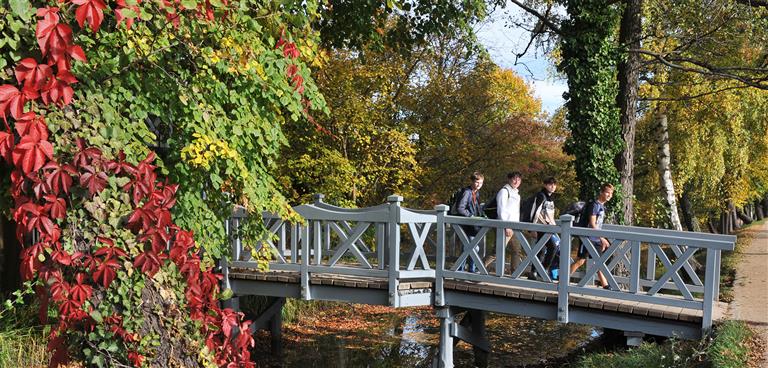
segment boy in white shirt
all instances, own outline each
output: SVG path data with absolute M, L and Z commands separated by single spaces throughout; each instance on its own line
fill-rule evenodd
M 518 189 L 522 181 L 522 176 L 520 172 L 515 171 L 507 174 L 507 178 L 508 182 L 498 192 L 496 198 L 498 219 L 505 221 L 520 221 L 520 204 L 521 198 Z M 512 229 L 505 229 L 506 242 L 509 247 L 511 254 L 511 271 L 513 272 L 521 262 L 522 250 L 520 245 L 514 237 Z

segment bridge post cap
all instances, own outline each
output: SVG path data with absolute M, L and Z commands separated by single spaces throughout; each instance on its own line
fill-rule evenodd
M 325 195 L 321 193 L 315 193 L 313 196 L 314 201 L 317 202 L 323 202 Z
M 387 202 L 401 202 L 403 201 L 403 197 L 399 195 L 394 194 L 387 197 Z
M 563 214 L 565 215 L 560 216 L 560 220 L 566 222 L 571 222 L 576 218 L 572 215 L 568 214 Z
M 439 212 L 446 212 L 448 211 L 450 207 L 448 205 L 444 204 L 439 204 L 435 206 L 434 209 Z

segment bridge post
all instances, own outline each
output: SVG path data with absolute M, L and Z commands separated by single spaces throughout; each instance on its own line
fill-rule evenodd
M 445 306 L 444 293 L 444 280 L 443 275 L 445 268 L 446 244 L 446 240 L 445 217 L 449 208 L 447 205 L 442 204 L 434 207 L 437 213 L 436 228 L 437 233 L 435 279 L 435 283 L 434 302 L 436 306 Z
M 221 282 L 222 291 L 232 288 L 231 287 L 229 276 L 229 263 L 226 255 L 221 257 L 218 263 L 222 271 L 223 278 Z M 232 251 L 231 256 L 234 257 L 234 242 L 230 238 L 231 231 L 230 230 L 230 220 L 228 219 L 224 221 L 225 228 L 225 232 L 227 236 L 227 239 L 230 239 L 230 250 Z
M 270 336 L 271 344 L 271 350 L 273 355 L 278 357 L 282 356 L 282 308 L 285 304 L 285 298 L 277 298 L 277 303 L 279 304 L 279 308 L 269 321 Z
M 296 224 L 300 238 L 300 248 L 299 250 L 301 259 L 300 272 L 300 276 L 301 298 L 304 300 L 312 300 L 309 276 L 308 270 L 310 261 L 310 251 L 312 242 L 310 240 L 311 236 L 310 227 L 311 222 L 305 220 L 305 224 Z
M 396 307 L 399 305 L 399 296 L 398 292 L 399 282 L 400 239 L 400 229 L 399 225 L 400 219 L 400 205 L 404 197 L 397 195 L 391 195 L 386 198 L 389 203 L 388 240 L 388 250 L 389 254 L 388 265 L 389 266 L 388 279 L 389 305 Z
M 559 322 L 564 323 L 569 323 L 569 297 L 568 290 L 570 281 L 571 239 L 572 241 L 571 230 L 574 217 L 570 215 L 562 215 L 558 221 L 561 229 L 560 240 L 560 253 L 558 282 L 558 302 L 557 317 Z
M 451 329 L 455 322 L 455 314 L 451 307 L 440 307 L 436 309 L 436 313 L 440 320 L 440 336 L 438 352 L 434 362 L 433 367 L 438 368 L 453 368 L 453 355 L 454 339 L 451 333 Z
M 714 304 L 717 299 L 717 295 L 714 294 L 720 279 L 715 278 L 718 274 L 718 270 L 720 265 L 718 262 L 718 254 L 721 250 L 707 249 L 706 254 L 706 262 L 704 288 L 702 325 L 702 336 L 707 335 L 711 330 L 713 318 L 713 310 Z

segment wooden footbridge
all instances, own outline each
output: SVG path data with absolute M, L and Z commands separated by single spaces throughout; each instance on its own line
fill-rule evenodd
M 271 297 L 272 304 L 253 324 L 254 328 L 271 328 L 273 341 L 280 338 L 280 311 L 285 299 L 325 300 L 404 307 L 432 305 L 441 321 L 439 353 L 434 364 L 439 367 L 452 367 L 454 339 L 466 341 L 474 347 L 476 360 L 492 349 L 484 332 L 485 311 L 597 326 L 624 331 L 629 343 L 638 343 L 643 335 L 673 336 L 686 339 L 699 339 L 711 329 L 718 292 L 721 251 L 733 249 L 736 238 L 732 236 L 610 225 L 598 230 L 574 227 L 572 216 L 561 216 L 557 226 L 450 216 L 446 205 L 440 205 L 429 211 L 401 207 L 402 197 L 390 196 L 387 204 L 361 209 L 346 209 L 323 203 L 323 195 L 316 195 L 314 203 L 293 208 L 306 220 L 300 224 L 289 223 L 266 213 L 263 218 L 273 236 L 259 244 L 245 245 L 235 234 L 244 213 L 235 213 L 227 227 L 233 237 L 232 260 L 222 265 L 224 286 L 235 293 L 230 305 L 237 307 L 237 296 L 256 295 Z M 551 280 L 538 257 L 548 241 L 555 234 L 560 238 L 560 282 Z M 517 268 L 511 269 L 504 229 L 512 229 L 524 253 L 524 259 Z M 587 245 L 591 258 L 583 271 L 568 273 L 572 253 L 579 241 Z M 268 271 L 262 272 L 250 255 L 252 250 L 267 246 L 275 252 Z M 595 236 L 606 237 L 612 245 L 602 254 L 586 238 Z M 598 270 L 606 275 L 610 289 L 593 286 Z M 477 266 L 476 272 L 466 272 L 464 266 L 470 259 Z M 478 230 L 474 237 L 467 236 L 464 230 L 469 225 Z M 540 277 L 529 280 L 525 271 L 534 269 Z M 544 233 L 537 242 L 534 233 Z

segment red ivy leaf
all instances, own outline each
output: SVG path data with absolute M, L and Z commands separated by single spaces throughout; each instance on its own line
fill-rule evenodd
M 69 193 L 69 189 L 73 183 L 72 175 L 77 173 L 74 167 L 68 164 L 60 165 L 58 163 L 51 161 L 42 168 L 46 171 L 45 178 L 53 193 L 58 194 L 61 190 L 65 193 Z
M 72 298 L 82 304 L 85 300 L 89 299 L 92 293 L 92 286 L 85 284 L 86 276 L 84 273 L 78 273 L 76 276 L 76 284 L 70 288 L 70 294 Z
M 102 171 L 97 171 L 97 169 L 89 165 L 84 168 L 85 172 L 81 174 L 80 179 L 80 185 L 88 188 L 89 193 L 91 196 L 102 191 L 106 187 L 108 178 L 106 174 Z
M 14 149 L 12 153 L 12 159 L 14 164 L 22 169 L 23 172 L 27 175 L 42 168 L 48 160 L 51 160 L 53 156 L 53 147 L 51 143 L 46 140 L 42 140 L 38 135 L 33 132 L 21 138 L 20 142 Z
M 45 247 L 43 243 L 39 242 L 29 247 L 26 248 L 22 251 L 21 258 L 22 261 L 20 269 L 23 280 L 28 280 L 32 278 L 37 270 L 39 270 L 42 265 L 42 263 L 39 258 L 40 255 L 44 253 Z
M 38 21 L 36 31 L 36 36 L 43 55 L 50 54 L 52 60 L 58 62 L 66 59 L 67 51 L 72 44 L 72 30 L 67 24 L 59 23 L 58 8 L 53 7 L 39 8 L 37 16 L 44 18 Z
M 107 169 L 111 171 L 117 175 L 123 174 L 134 175 L 136 171 L 136 167 L 133 165 L 125 161 L 126 156 L 124 152 L 120 151 L 116 160 L 107 162 Z
M 116 277 L 116 269 L 120 268 L 120 264 L 116 260 L 112 259 L 106 259 L 98 264 L 94 273 L 93 274 L 93 281 L 101 285 L 102 287 L 107 288 Z
M 107 5 L 101 0 L 72 0 L 72 4 L 81 5 L 76 9 L 75 14 L 76 20 L 82 29 L 86 20 L 94 33 L 99 29 L 104 17 L 103 10 L 107 8 Z
M 23 108 L 27 101 L 27 97 L 23 92 L 18 90 L 14 85 L 5 85 L 0 86 L 0 116 L 5 120 L 9 114 L 15 119 L 22 115 L 23 111 Z
M 160 256 L 156 253 L 152 251 L 147 251 L 138 255 L 135 259 L 133 263 L 134 267 L 140 268 L 142 271 L 150 277 L 153 277 L 155 273 L 159 270 L 162 261 Z
M 38 115 L 33 112 L 27 112 L 16 118 L 14 125 L 14 128 L 21 138 L 22 137 L 32 134 L 36 134 L 42 140 L 47 140 L 49 136 L 47 125 L 43 116 Z
M 7 163 L 11 163 L 11 153 L 13 149 L 14 143 L 14 136 L 10 130 L 5 131 L 0 131 L 0 155 Z
M 76 78 L 71 73 L 66 70 L 60 70 L 56 77 L 49 80 L 43 89 L 42 94 L 42 99 L 44 104 L 56 103 L 61 106 L 70 104 L 74 95 L 74 91 L 71 85 L 78 82 Z
M 94 161 L 100 161 L 102 154 L 100 150 L 94 147 L 87 147 L 85 142 L 81 137 L 75 142 L 78 148 L 78 152 L 74 155 L 74 165 L 81 167 L 85 167 L 90 165 Z
M 45 64 L 38 64 L 36 60 L 32 58 L 26 58 L 21 60 L 15 70 L 15 75 L 19 85 L 23 82 L 25 86 L 33 88 L 37 90 L 41 88 L 53 75 L 51 68 Z
M 87 62 L 87 59 L 85 54 L 81 46 L 77 45 L 73 45 L 68 48 L 68 53 L 72 58 L 83 62 Z
M 44 206 L 50 213 L 50 217 L 54 219 L 64 218 L 66 213 L 66 202 L 64 199 L 57 196 L 53 194 L 49 194 L 44 197 L 48 203 Z

